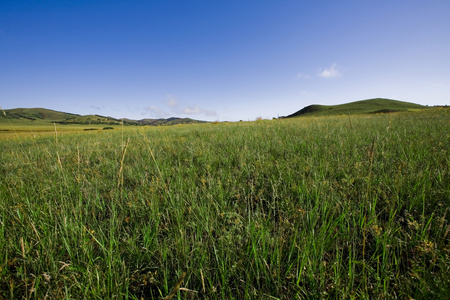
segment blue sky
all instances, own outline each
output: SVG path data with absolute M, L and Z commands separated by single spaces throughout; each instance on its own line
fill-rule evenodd
M 394 0 L 314 1 L 232 1 L 171 1 L 18 1 L 6 0 L 0 2 L 0 104 L 4 109 L 20 107 L 40 107 L 81 114 L 95 114 L 136 119 L 178 116 L 206 120 L 253 120 L 258 117 L 269 118 L 290 114 L 310 104 L 338 104 L 370 98 L 382 97 L 429 105 L 450 105 L 450 1 L 398 1 Z

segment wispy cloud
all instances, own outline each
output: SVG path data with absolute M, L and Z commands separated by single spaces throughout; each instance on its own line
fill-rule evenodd
M 141 115 L 146 116 L 151 116 L 155 118 L 159 118 L 174 117 L 182 115 L 195 115 L 209 117 L 218 115 L 215 111 L 202 108 L 197 105 L 195 106 L 181 106 L 177 100 L 169 94 L 167 94 L 165 103 L 166 109 L 161 108 L 153 105 L 145 107 L 141 114 Z
M 92 105 L 89 107 L 97 110 L 101 110 L 102 108 L 98 106 L 94 105 Z
M 167 96 L 166 94 L 167 100 L 167 105 L 171 108 L 175 108 L 179 106 L 178 101 L 176 101 L 169 93 Z
M 217 115 L 215 111 L 200 108 L 197 106 L 193 108 L 191 107 L 186 107 L 183 109 L 183 113 L 189 115 L 198 115 L 211 116 L 215 116 Z
M 155 106 L 149 106 L 145 108 L 142 114 L 143 115 L 149 115 L 153 117 L 160 118 L 169 116 L 169 114 L 160 108 Z
M 319 74 L 319 77 L 326 78 L 334 78 L 342 76 L 341 72 L 340 72 L 337 64 L 335 63 L 328 68 L 323 69 Z
M 296 78 L 299 79 L 306 79 L 311 77 L 310 75 L 302 73 L 298 73 Z
M 197 105 L 194 107 L 190 106 L 180 107 L 179 102 L 170 95 L 168 95 L 170 94 L 166 95 L 167 99 L 167 105 L 174 114 L 195 115 L 211 116 L 215 116 L 218 114 L 214 111 L 210 110 L 202 108 L 201 108 Z

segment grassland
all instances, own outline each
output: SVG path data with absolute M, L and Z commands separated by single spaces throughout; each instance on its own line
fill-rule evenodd
M 129 125 L 135 125 L 139 126 L 144 125 L 158 126 L 163 125 L 188 124 L 195 123 L 203 123 L 206 121 L 201 121 L 188 118 L 180 118 L 174 117 L 166 119 L 161 118 L 157 119 L 144 119 L 140 120 L 122 119 L 116 119 L 111 117 L 107 117 L 99 115 L 80 115 L 62 112 L 41 108 L 18 108 L 6 110 L 1 109 L 0 118 L 0 128 L 2 123 L 13 121 L 21 126 L 32 127 L 42 126 L 46 127 L 51 126 L 55 123 L 67 127 L 93 125 L 113 125 L 117 126 L 122 124 Z
M 380 98 L 363 100 L 337 105 L 310 105 L 288 116 L 286 118 L 304 116 L 325 116 L 342 115 L 365 114 L 370 114 L 387 113 L 407 111 L 422 110 L 427 109 L 428 107 L 413 103 L 395 100 Z
M 294 118 L 268 121 L 210 124 L 180 125 L 169 127 L 127 127 L 123 130 L 35 135 L 7 132 L 0 141 L 0 298 L 17 298 L 160 299 L 169 293 L 184 271 L 186 276 L 176 296 L 182 299 L 214 298 L 311 299 L 387 298 L 442 299 L 450 295 L 450 227 L 449 216 L 450 180 L 449 171 L 450 109 L 430 109 L 425 111 L 372 115 Z
M 90 124 L 83 125 L 81 124 L 70 124 L 64 125 L 52 123 L 45 121 L 36 120 L 31 122 L 27 120 L 19 119 L 0 118 L 0 139 L 13 139 L 17 140 L 18 137 L 34 136 L 38 137 L 43 136 L 54 135 L 56 127 L 58 135 L 64 135 L 68 133 L 75 132 L 86 131 L 94 129 L 100 131 L 107 127 L 111 127 L 118 130 L 121 129 L 121 125 Z

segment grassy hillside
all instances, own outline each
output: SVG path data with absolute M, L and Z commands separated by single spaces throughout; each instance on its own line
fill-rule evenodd
M 1 119 L 21 120 L 21 124 L 31 126 L 35 125 L 40 125 L 43 123 L 53 124 L 54 123 L 66 125 L 72 125 L 76 124 L 85 125 L 93 125 L 97 124 L 108 125 L 122 125 L 122 119 L 116 119 L 111 117 L 107 117 L 99 115 L 80 115 L 62 112 L 41 108 L 18 108 L 16 109 L 4 110 L 4 114 L 0 114 L 0 124 L 5 121 Z M 147 119 L 139 120 L 123 119 L 124 125 L 170 125 L 181 124 L 198 123 L 205 122 L 186 118 L 177 118 L 161 119 Z
M 1 141 L 0 164 L 0 298 L 99 299 L 160 299 L 167 295 L 185 271 L 186 275 L 175 298 L 188 299 L 446 299 L 450 293 L 450 212 L 449 128 L 450 110 L 434 108 L 418 112 L 391 114 L 356 115 L 350 119 L 342 116 L 293 118 L 267 121 L 193 125 L 172 127 L 127 127 L 122 131 L 100 131 L 38 137 L 13 135 Z
M 10 109 L 4 111 L 7 117 L 13 119 L 23 119 L 32 121 L 41 120 L 56 122 L 73 119 L 77 117 L 81 117 L 80 115 L 61 112 L 42 108 L 17 108 L 15 109 Z M 0 117 L 5 117 L 5 114 L 0 114 Z
M 379 98 L 371 99 L 358 101 L 339 105 L 328 106 L 324 105 L 310 105 L 286 117 L 287 118 L 301 116 L 319 116 L 342 115 L 358 114 L 379 113 L 397 112 L 418 109 L 423 109 L 428 107 L 412 103 L 394 100 Z

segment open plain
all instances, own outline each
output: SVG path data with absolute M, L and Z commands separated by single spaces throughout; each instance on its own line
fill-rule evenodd
M 114 126 L 114 130 L 83 131 L 93 126 L 49 125 L 34 129 L 3 121 L 0 135 L 0 298 L 20 298 L 159 299 L 169 294 L 184 272 L 185 276 L 176 295 L 179 299 L 216 298 L 314 299 L 385 298 L 443 299 L 450 294 L 450 225 L 449 218 L 450 180 L 449 170 L 450 110 L 445 107 L 432 109 L 381 114 L 291 118 L 250 122 L 215 123 L 152 127 L 142 126 Z

